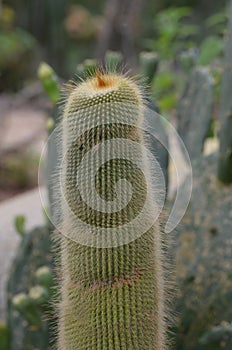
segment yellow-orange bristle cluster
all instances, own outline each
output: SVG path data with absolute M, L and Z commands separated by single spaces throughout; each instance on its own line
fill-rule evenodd
M 103 75 L 98 71 L 96 74 L 97 82 L 99 88 L 105 87 L 109 84 L 108 83 Z

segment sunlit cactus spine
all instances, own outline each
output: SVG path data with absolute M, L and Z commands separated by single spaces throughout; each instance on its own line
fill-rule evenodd
M 148 190 L 150 177 L 148 167 L 141 154 L 131 154 L 124 142 L 117 143 L 121 157 L 101 163 L 102 152 L 97 149 L 99 144 L 116 139 L 134 141 L 140 144 L 143 142 L 140 126 L 142 122 L 144 104 L 141 92 L 135 83 L 127 77 L 111 73 L 98 73 L 73 88 L 68 96 L 63 115 L 63 130 L 64 142 L 63 146 L 64 168 L 62 172 L 63 193 L 71 213 L 81 221 L 100 231 L 88 241 L 88 236 L 92 231 L 82 233 L 82 227 L 74 225 L 68 212 L 63 212 L 62 234 L 60 238 L 61 256 L 61 281 L 61 300 L 59 304 L 58 350 L 84 349 L 98 350 L 166 350 L 166 330 L 164 316 L 164 289 L 160 231 L 159 222 L 154 223 L 147 230 L 125 244 L 124 239 L 134 233 L 122 228 L 124 224 L 132 221 L 142 209 L 147 196 L 150 203 L 150 216 L 154 214 L 152 210 L 153 204 Z M 97 161 L 89 164 L 85 174 L 90 174 L 100 197 L 104 202 L 102 212 L 90 207 L 82 197 L 77 185 L 77 173 L 82 160 L 93 148 L 97 154 Z M 117 186 L 118 181 L 123 179 L 129 181 L 132 187 L 133 194 L 127 205 L 119 210 L 107 212 L 112 202 L 118 198 L 125 199 L 126 194 L 125 185 Z M 144 168 L 139 170 L 130 161 L 130 156 L 140 157 Z M 106 246 L 100 244 L 102 228 L 106 229 L 105 240 Z M 78 240 L 86 234 L 86 245 Z M 108 152 L 114 151 L 113 146 L 109 145 Z M 117 230 L 117 235 L 112 234 L 112 229 Z M 151 221 L 151 216 L 143 219 Z M 76 138 L 72 136 L 81 134 Z M 98 173 L 94 174 L 97 167 Z

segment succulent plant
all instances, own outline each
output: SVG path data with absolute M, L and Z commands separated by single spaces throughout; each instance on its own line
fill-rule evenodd
M 200 158 L 202 154 L 204 146 L 204 143 L 208 134 L 212 118 L 214 99 L 213 101 L 214 93 L 214 86 L 212 77 L 204 67 L 196 67 L 191 72 L 183 94 L 177 106 L 178 128 L 179 134 L 184 142 L 192 162 L 196 158 Z
M 231 233 L 232 208 L 231 193 L 231 186 L 226 186 L 217 182 L 216 176 L 217 170 L 217 156 L 213 154 L 207 157 L 195 160 L 193 169 L 194 181 L 191 201 L 187 212 L 176 234 L 177 247 L 176 251 L 177 261 L 176 265 L 178 290 L 176 306 L 179 317 L 179 321 L 177 325 L 177 349 L 180 350 L 186 349 L 191 350 L 200 349 L 199 345 L 199 341 L 202 336 L 212 328 L 219 325 L 224 321 L 230 322 L 232 319 L 232 309 L 231 305 L 232 297 L 231 262 L 232 256 Z
M 27 350 L 36 349 L 41 350 L 48 349 L 53 342 L 52 336 L 53 332 L 48 333 L 52 328 L 54 321 L 54 316 L 51 309 L 52 305 L 50 304 L 53 293 L 53 288 L 51 282 L 51 274 L 52 260 L 50 239 L 51 235 L 48 228 L 44 227 L 35 229 L 33 231 L 24 233 L 22 240 L 11 268 L 7 291 L 8 295 L 8 318 L 9 340 L 9 350 Z
M 232 61 L 232 1 L 230 1 L 230 9 L 229 13 L 230 17 L 225 53 L 225 57 L 223 77 L 222 82 L 222 92 L 220 108 L 220 119 L 221 123 L 220 136 L 220 145 L 218 165 L 218 179 L 223 183 L 228 184 L 232 184 L 232 103 L 231 98 L 232 77 L 232 73 L 230 68 Z
M 180 118 L 180 130 L 182 130 L 192 159 L 194 181 L 191 201 L 187 212 L 177 232 L 177 247 L 176 251 L 177 263 L 177 282 L 179 291 L 176 304 L 179 314 L 179 321 L 176 328 L 177 350 L 232 349 L 231 327 L 222 326 L 232 321 L 232 285 L 231 268 L 232 254 L 231 233 L 232 211 L 232 180 L 231 145 L 232 135 L 231 112 L 232 104 L 230 95 L 232 86 L 231 72 L 229 68 L 231 64 L 232 23 L 231 21 L 226 49 L 226 62 L 223 77 L 219 120 L 221 130 L 219 136 L 219 151 L 205 157 L 202 153 L 205 138 L 209 130 L 209 119 L 212 109 L 212 90 L 211 81 L 206 72 L 203 73 L 201 83 L 196 90 L 196 79 L 190 81 L 188 89 L 189 93 L 184 96 L 185 115 L 187 122 L 187 128 L 184 118 Z M 198 112 L 189 119 L 189 115 L 193 110 Z M 197 77 L 200 71 L 193 73 L 192 77 Z M 194 109 L 189 108 L 194 105 Z
M 149 192 L 150 185 L 147 181 L 150 172 L 140 152 L 135 154 L 123 140 L 141 143 L 143 136 L 140 128 L 144 103 L 140 91 L 134 82 L 124 76 L 110 73 L 106 74 L 97 73 L 72 89 L 66 103 L 64 110 L 62 128 L 64 139 L 63 149 L 64 165 L 62 176 L 62 189 L 68 209 L 61 204 L 62 210 L 60 245 L 61 251 L 60 274 L 61 301 L 59 305 L 59 324 L 58 349 L 165 349 L 166 347 L 162 250 L 160 232 L 160 224 L 156 222 L 143 232 L 137 232 L 135 225 L 124 229 L 125 224 L 130 223 L 143 208 L 147 196 L 150 204 L 150 211 L 142 220 L 148 221 L 153 220 L 154 208 Z M 95 184 L 97 192 L 104 202 L 99 210 L 90 207 L 82 197 L 77 181 L 84 186 L 87 175 Z M 94 149 L 97 156 L 83 168 L 86 173 L 78 173 L 85 157 L 91 150 L 97 147 L 99 143 L 108 145 L 105 149 L 109 153 L 118 152 L 119 156 L 101 164 L 105 156 L 104 149 Z M 123 202 L 128 200 L 127 188 L 123 185 L 116 188 L 117 182 L 123 179 L 130 181 L 134 193 L 126 206 L 119 210 L 109 211 L 116 195 Z M 130 158 L 139 158 L 144 167 L 142 171 L 131 163 Z M 88 230 L 74 223 L 72 216 L 92 228 Z M 87 200 L 91 200 L 91 189 L 86 187 Z M 113 143 L 115 139 L 119 139 L 118 143 Z M 95 167 L 99 168 L 95 175 Z M 94 235 L 91 230 L 97 230 Z M 146 223 L 142 222 L 143 229 Z

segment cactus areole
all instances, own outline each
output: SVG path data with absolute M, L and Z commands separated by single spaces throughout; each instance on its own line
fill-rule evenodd
M 158 220 L 147 226 L 153 217 L 153 203 L 150 194 L 151 183 L 148 164 L 142 152 L 136 151 L 130 145 L 143 143 L 143 136 L 140 127 L 143 117 L 144 100 L 140 89 L 133 80 L 125 76 L 112 73 L 98 73 L 77 85 L 71 86 L 63 112 L 62 125 L 63 142 L 62 147 L 63 165 L 61 179 L 63 191 L 61 239 L 60 280 L 61 299 L 59 306 L 58 350 L 162 350 L 167 349 L 165 333 L 164 308 L 164 295 L 160 227 Z M 144 208 L 146 202 L 149 210 L 136 222 L 136 218 Z M 140 161 L 140 168 L 134 160 Z

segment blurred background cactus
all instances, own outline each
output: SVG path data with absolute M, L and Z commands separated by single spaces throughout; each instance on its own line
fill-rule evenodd
M 231 72 L 229 68 L 232 62 L 231 57 L 232 33 L 232 2 L 230 12 L 230 20 L 226 43 L 224 70 L 222 80 L 221 101 L 219 107 L 219 150 L 208 155 L 203 155 L 205 141 L 210 132 L 210 123 L 212 116 L 213 103 L 212 94 L 212 81 L 206 72 L 197 80 L 200 85 L 196 89 L 194 75 L 189 83 L 188 88 L 180 104 L 180 112 L 183 118 L 179 119 L 180 131 L 184 138 L 192 160 L 194 179 L 192 198 L 187 212 L 177 233 L 177 264 L 178 284 L 180 288 L 177 304 L 181 317 L 177 329 L 177 343 L 179 349 L 209 349 L 231 348 L 232 346 L 229 324 L 232 318 L 231 297 L 232 290 L 231 275 L 231 263 L 232 253 L 231 234 L 232 212 L 232 164 L 231 160 L 232 148 L 231 100 L 230 93 L 232 86 Z
M 45 227 L 36 229 L 31 232 L 26 232 L 23 237 L 10 272 L 10 276 L 7 293 L 8 299 L 8 315 L 9 349 L 48 349 L 53 343 L 55 336 L 52 337 L 52 326 L 54 322 L 54 311 L 52 311 L 51 297 L 54 292 L 53 287 L 51 266 L 52 262 L 50 239 L 50 233 L 48 228 Z
M 0 64 L 0 72 L 1 78 L 0 91 L 11 88 L 16 89 L 20 87 L 23 79 L 31 73 L 32 65 L 33 53 L 35 53 L 35 40 L 31 34 L 25 31 L 21 28 L 15 27 L 15 21 L 16 13 L 11 7 L 3 5 L 1 10 L 0 21 L 0 43 L 1 47 Z

